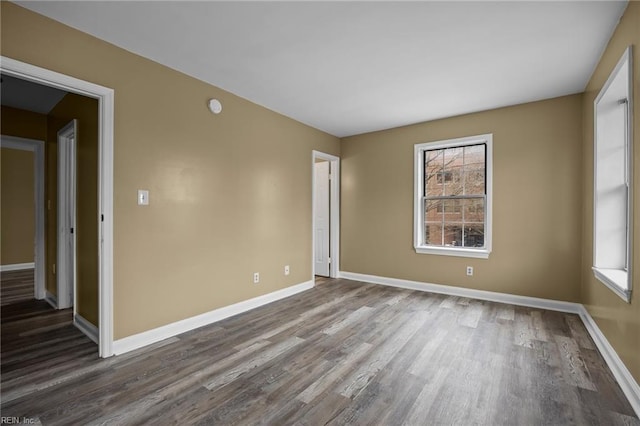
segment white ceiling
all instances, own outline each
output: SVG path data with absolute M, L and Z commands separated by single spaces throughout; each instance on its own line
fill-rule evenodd
M 18 1 L 20 5 L 226 90 L 309 125 L 340 137 L 504 106 L 582 92 L 626 6 L 626 2 L 611 1 L 527 2 L 195 2 L 174 1 L 154 2 L 102 2 Z

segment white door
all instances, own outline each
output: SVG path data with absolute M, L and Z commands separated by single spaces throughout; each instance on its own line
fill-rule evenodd
M 330 197 L 329 184 L 330 162 L 324 161 L 315 163 L 315 213 L 315 245 L 314 249 L 315 263 L 315 275 L 330 276 L 330 253 L 329 249 L 330 237 L 330 223 L 329 219 L 330 209 Z
M 76 276 L 76 152 L 76 121 L 75 119 L 58 132 L 58 239 L 57 246 L 58 250 L 57 257 L 57 295 L 58 309 L 65 309 L 74 306 L 74 295 Z

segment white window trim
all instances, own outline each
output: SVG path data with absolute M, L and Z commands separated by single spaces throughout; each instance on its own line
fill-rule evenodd
M 616 294 L 628 303 L 630 303 L 631 293 L 631 288 L 626 289 L 621 286 L 627 280 L 629 280 L 629 272 L 616 269 L 599 268 L 593 267 L 592 269 L 595 277 L 604 284 Z
M 493 163 L 492 134 L 481 135 L 431 142 L 414 145 L 414 248 L 416 253 L 478 258 L 488 258 L 492 248 L 492 175 Z M 485 247 L 480 249 L 459 247 L 443 247 L 427 245 L 423 243 L 424 229 L 424 214 L 422 204 L 422 198 L 424 191 L 424 165 L 422 160 L 424 151 L 447 148 L 464 146 L 478 144 L 486 144 L 486 156 L 485 173 L 486 183 L 485 230 Z
M 633 92 L 633 65 L 632 46 L 628 46 L 594 101 L 594 126 L 593 130 L 594 140 L 594 174 L 593 189 L 594 193 L 593 210 L 594 214 L 593 227 L 593 263 L 592 270 L 595 277 L 625 301 L 630 304 L 633 283 L 632 270 L 633 256 L 632 252 L 633 220 Z M 598 160 L 597 151 L 597 128 L 598 118 L 597 111 L 598 103 L 604 96 L 620 70 L 627 63 L 629 68 L 627 111 L 627 127 L 626 131 L 627 143 L 627 170 L 628 188 L 627 211 L 627 270 L 596 267 L 597 231 L 596 226 L 597 204 L 598 200 L 597 187 Z

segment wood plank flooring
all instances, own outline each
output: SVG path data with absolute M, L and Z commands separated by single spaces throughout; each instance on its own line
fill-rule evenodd
M 548 311 L 339 280 L 323 279 L 312 290 L 118 357 L 98 360 L 96 346 L 78 332 L 61 325 L 65 313 L 49 310 L 50 320 L 41 323 L 37 319 L 44 307 L 32 300 L 33 310 L 11 306 L 2 306 L 2 360 L 1 401 L 2 416 L 23 416 L 45 425 L 90 424 L 307 425 L 429 425 L 433 424 L 528 425 L 567 424 L 640 425 L 629 404 L 577 316 Z M 45 337 L 37 329 L 52 325 Z
M 98 360 L 98 349 L 96 345 L 72 325 L 72 309 L 54 310 L 47 302 L 35 300 L 33 296 L 33 270 L 8 272 L 0 275 L 0 292 L 2 299 L 0 337 L 1 341 L 0 354 L 0 399 L 2 403 L 2 416 L 5 415 L 4 403 L 27 395 L 31 395 L 38 390 L 54 386 L 60 382 L 76 376 L 84 369 L 90 371 Z M 7 294 L 10 301 L 4 300 Z
M 24 270 L 14 271 L 6 273 L 2 273 L 0 277 L 1 282 L 0 291 L 0 304 L 1 306 L 33 300 L 34 290 L 34 273 L 32 269 L 30 270 Z

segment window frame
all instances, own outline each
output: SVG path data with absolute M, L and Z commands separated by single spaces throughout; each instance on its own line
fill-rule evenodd
M 492 189 L 493 173 L 493 134 L 487 134 L 451 139 L 415 144 L 414 149 L 414 247 L 417 254 L 430 254 L 488 259 L 492 249 L 492 209 L 493 193 Z M 484 219 L 485 245 L 481 248 L 438 246 L 425 244 L 424 237 L 425 233 L 424 190 L 425 183 L 424 156 L 425 151 L 469 146 L 485 144 L 485 206 Z
M 613 70 L 594 101 L 593 146 L 594 153 L 593 165 L 594 169 L 593 184 L 593 247 L 592 270 L 596 278 L 626 302 L 630 304 L 633 284 L 632 266 L 633 260 L 633 163 L 633 65 L 632 46 L 628 46 Z M 599 102 L 608 94 L 608 90 L 622 71 L 627 66 L 626 97 L 626 106 L 624 135 L 625 139 L 625 156 L 623 166 L 625 170 L 626 180 L 626 256 L 624 268 L 605 268 L 597 265 L 598 261 L 597 254 L 598 248 L 602 249 L 603 243 L 598 242 L 599 231 L 597 218 L 600 196 L 598 192 L 598 158 L 598 110 Z

